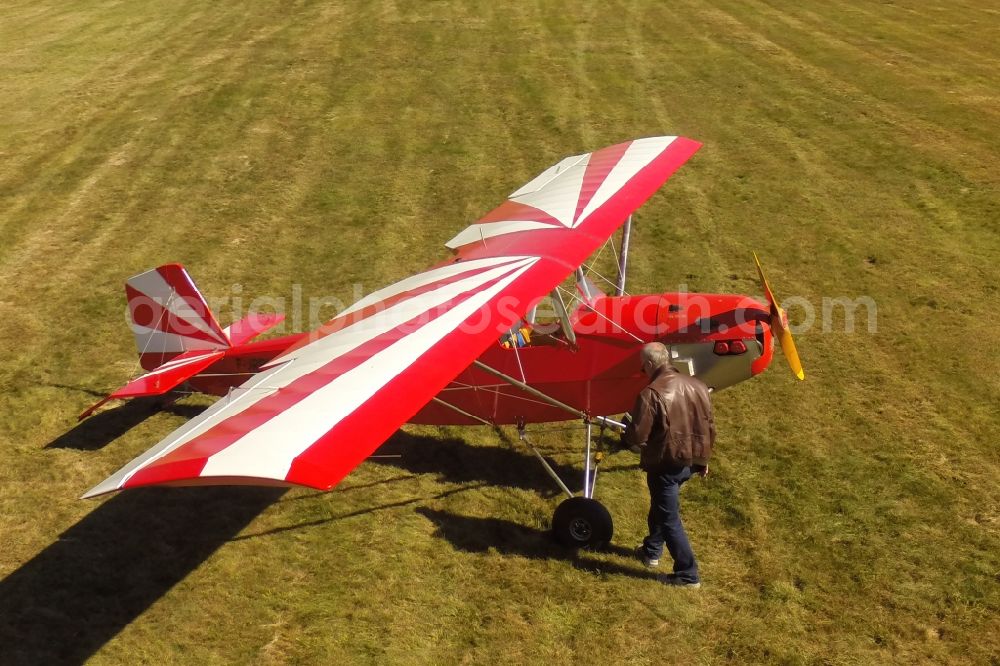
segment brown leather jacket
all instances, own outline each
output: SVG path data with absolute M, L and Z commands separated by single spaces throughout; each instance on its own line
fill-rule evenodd
M 631 414 L 632 418 L 624 436 L 625 444 L 640 449 L 640 467 L 647 471 L 658 471 L 664 468 L 691 465 L 707 465 L 712 453 L 716 435 L 709 391 L 702 381 L 679 372 L 669 364 L 658 371 L 647 387 L 640 392 Z

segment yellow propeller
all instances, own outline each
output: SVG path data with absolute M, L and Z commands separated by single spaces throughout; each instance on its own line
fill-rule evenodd
M 800 381 L 804 379 L 804 371 L 795 346 L 789 327 L 787 315 L 784 309 L 780 307 L 770 288 L 756 254 L 753 254 L 757 269 L 771 312 L 770 320 L 773 337 L 779 341 L 781 348 L 792 371 Z

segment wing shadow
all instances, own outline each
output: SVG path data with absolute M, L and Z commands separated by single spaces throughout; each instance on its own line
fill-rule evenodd
M 483 482 L 492 485 L 511 487 L 535 491 L 545 496 L 553 496 L 562 492 L 531 453 L 524 446 L 516 449 L 511 446 L 474 446 L 460 439 L 422 436 L 399 431 L 377 450 L 370 462 L 390 466 L 416 474 L 433 474 L 443 481 L 455 483 Z M 547 459 L 549 463 L 571 489 L 578 489 L 582 484 L 583 467 L 559 464 Z
M 99 450 L 158 412 L 163 411 L 188 418 L 192 418 L 202 412 L 206 407 L 193 405 L 171 404 L 164 406 L 160 397 L 132 399 L 115 408 L 104 410 L 85 419 L 47 444 L 43 448 L 64 448 L 89 451 Z
M 262 537 L 319 526 L 359 516 L 367 515 L 372 513 L 404 507 L 427 501 L 446 498 L 446 497 L 479 487 L 486 484 L 479 484 L 475 486 L 459 488 L 447 491 L 431 496 L 414 497 L 407 499 L 379 505 L 374 505 L 329 517 L 270 529 L 260 532 L 242 535 L 233 538 L 233 541 L 238 541 Z
M 551 559 L 567 561 L 575 568 L 592 573 L 622 575 L 645 580 L 657 580 L 657 574 L 644 568 L 635 558 L 631 550 L 619 546 L 611 545 L 602 551 L 631 560 L 631 565 L 609 562 L 583 550 L 571 550 L 556 543 L 549 531 L 532 528 L 502 519 L 464 516 L 419 506 L 416 511 L 430 520 L 435 526 L 435 535 L 448 541 L 457 550 L 470 553 L 486 553 L 492 550 L 505 555 L 512 555 L 533 559 Z
M 4 663 L 82 663 L 206 560 L 286 491 L 280 488 L 208 487 L 204 488 L 131 490 L 105 501 L 44 550 L 0 582 L 0 654 Z

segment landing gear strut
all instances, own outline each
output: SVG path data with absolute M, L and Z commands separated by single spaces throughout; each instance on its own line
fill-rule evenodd
M 592 455 L 592 428 L 594 423 L 600 424 L 602 440 L 605 427 L 624 432 L 625 424 L 603 416 L 593 416 L 547 395 L 524 382 L 497 370 L 479 361 L 474 361 L 472 365 L 505 381 L 535 398 L 582 418 L 585 426 L 586 437 L 583 497 L 577 497 L 560 478 L 527 437 L 523 420 L 517 424 L 520 439 L 528 446 L 547 472 L 569 498 L 558 506 L 553 516 L 553 532 L 558 541 L 572 547 L 600 548 L 608 544 L 613 534 L 613 521 L 607 509 L 593 498 L 598 466 L 603 458 L 602 451 Z M 492 425 L 483 419 L 435 398 L 438 402 L 466 416 L 486 424 Z
M 593 498 L 598 468 L 604 456 L 600 451 L 593 455 L 591 451 L 592 431 L 592 424 L 588 419 L 585 423 L 586 433 L 586 447 L 583 496 L 575 496 L 539 452 L 526 435 L 523 424 L 518 427 L 520 439 L 529 447 L 549 474 L 569 497 L 560 503 L 553 514 L 552 527 L 553 535 L 558 542 L 568 547 L 598 550 L 610 544 L 614 529 L 612 516 L 605 506 Z M 605 425 L 620 425 L 607 419 L 608 423 L 602 421 L 601 434 L 603 435 Z

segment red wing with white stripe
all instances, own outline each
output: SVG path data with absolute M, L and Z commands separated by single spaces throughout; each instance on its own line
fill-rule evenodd
M 186 485 L 219 483 L 298 484 L 325 490 L 334 486 L 448 384 L 533 305 L 574 270 L 701 145 L 678 137 L 655 137 L 621 144 L 561 161 L 517 191 L 505 203 L 448 242 L 456 256 L 435 268 L 405 279 L 359 301 L 274 361 L 257 375 L 85 495 L 89 497 L 124 488 L 154 484 Z

